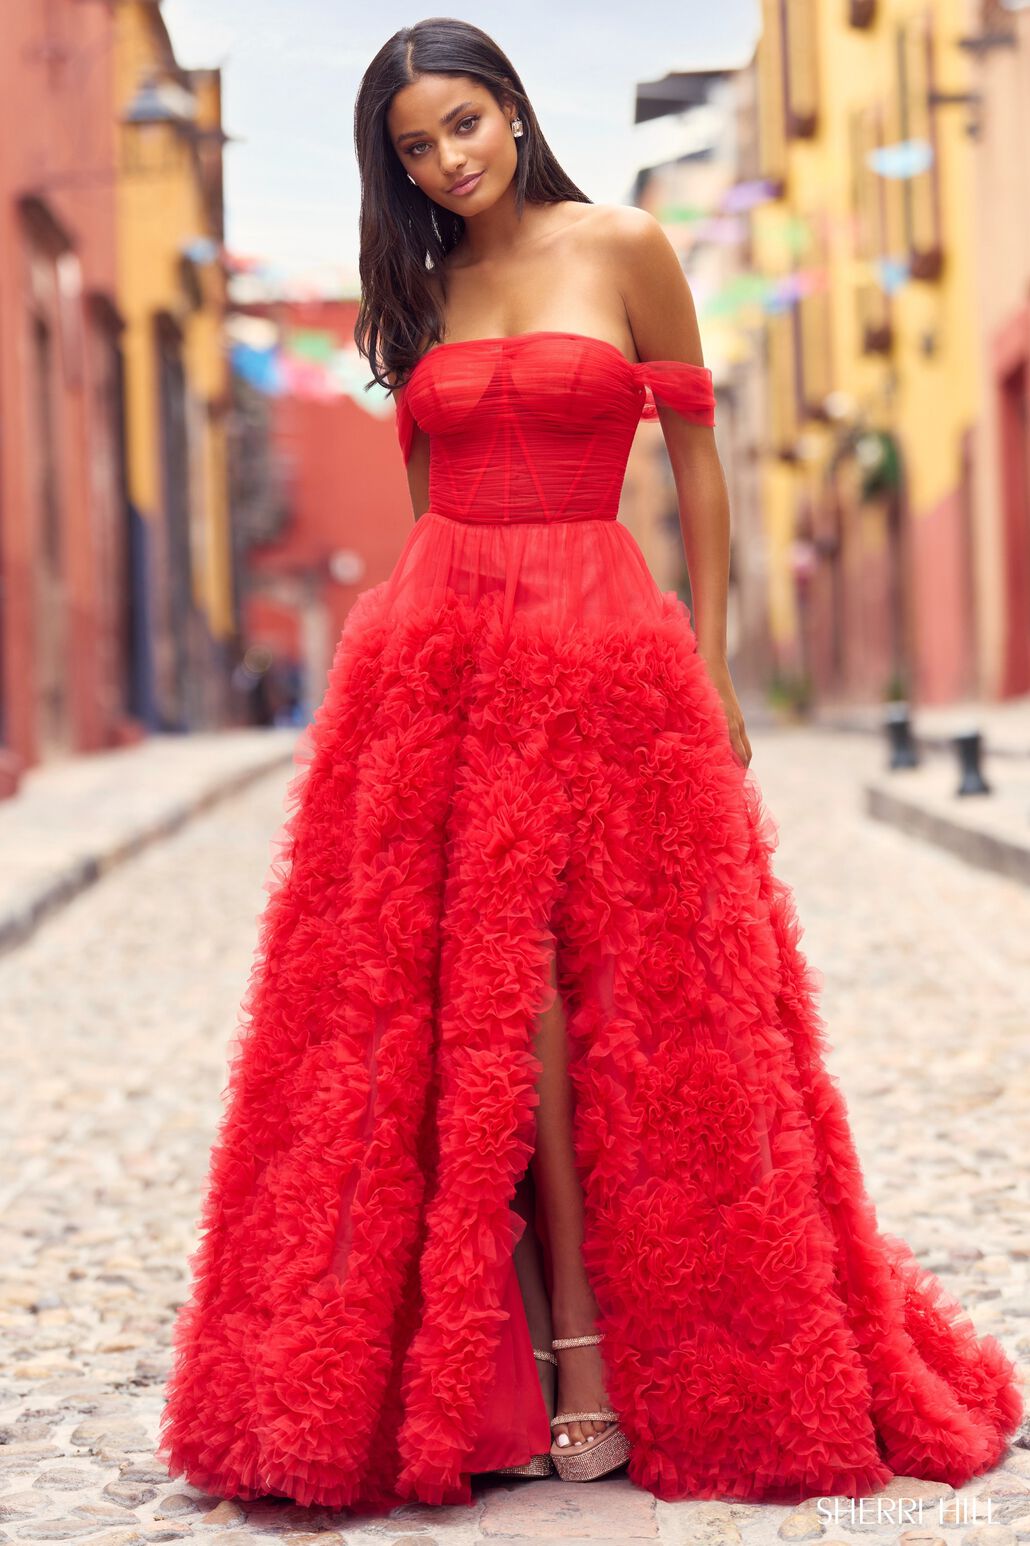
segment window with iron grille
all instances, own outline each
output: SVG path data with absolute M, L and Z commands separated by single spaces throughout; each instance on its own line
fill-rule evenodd
M 932 147 L 933 159 L 928 169 L 901 181 L 904 231 L 904 248 L 908 255 L 913 278 L 937 279 L 943 268 L 940 201 L 939 150 L 935 113 L 931 101 L 935 85 L 934 41 L 931 9 L 898 26 L 896 37 L 900 139 L 926 141 Z
M 818 0 L 781 0 L 781 25 L 784 42 L 783 56 L 787 135 L 791 138 L 810 138 L 816 134 L 818 126 L 819 87 L 818 74 Z

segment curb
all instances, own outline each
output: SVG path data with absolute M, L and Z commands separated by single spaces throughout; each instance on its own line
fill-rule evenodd
M 884 724 L 876 720 L 844 715 L 827 714 L 814 716 L 807 722 L 810 728 L 845 734 L 856 734 L 885 740 Z M 926 753 L 955 755 L 953 741 L 955 729 L 920 729 L 914 719 L 911 732 L 913 742 L 919 750 Z M 990 724 L 980 725 L 984 749 L 993 757 L 1017 761 L 1030 759 L 1030 740 L 1025 744 L 1011 744 L 997 738 L 997 731 L 992 735 Z
M 160 814 L 132 830 L 129 835 L 60 865 L 55 873 L 34 884 L 29 881 L 23 900 L 0 911 L 0 955 L 26 942 L 46 919 L 113 869 L 152 845 L 172 835 L 196 816 L 235 794 L 281 765 L 291 765 L 294 755 L 293 743 L 285 747 L 279 746 L 265 757 L 230 773 L 217 776 L 187 798 L 172 802 Z
M 864 789 L 864 808 L 868 815 L 947 851 L 969 864 L 1030 887 L 1030 833 L 1026 843 L 951 819 L 945 813 L 917 803 L 876 784 L 865 784 Z

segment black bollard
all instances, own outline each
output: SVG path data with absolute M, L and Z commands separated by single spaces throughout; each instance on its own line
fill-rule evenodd
M 959 757 L 960 781 L 955 794 L 962 796 L 991 793 L 991 789 L 982 774 L 980 764 L 982 745 L 981 733 L 977 730 L 972 729 L 956 734 L 953 738 L 953 744 Z
M 908 702 L 903 701 L 888 703 L 885 715 L 885 726 L 887 731 L 889 748 L 889 757 L 888 766 L 890 770 L 916 767 L 919 763 L 918 753 L 912 736 Z

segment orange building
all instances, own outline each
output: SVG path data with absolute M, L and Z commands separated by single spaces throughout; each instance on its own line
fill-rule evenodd
M 219 69 L 183 69 L 178 63 L 159 7 L 150 0 L 120 0 L 116 8 L 114 106 L 120 124 L 117 189 L 118 301 L 124 320 L 127 493 L 136 544 L 138 692 L 142 717 L 156 729 L 185 730 L 215 726 L 231 714 L 228 685 L 237 650 L 227 462 L 228 371 L 224 339 L 225 293 L 222 166 L 221 77 Z
M 776 301 L 765 318 L 766 431 L 763 449 L 763 503 L 770 557 L 770 606 L 776 662 L 792 693 L 830 705 L 904 698 L 919 704 L 942 704 L 995 690 L 995 673 L 984 649 L 984 613 L 997 589 L 997 572 L 975 579 L 974 434 L 982 403 L 974 272 L 974 143 L 971 132 L 973 67 L 966 41 L 972 6 L 965 0 L 881 0 L 822 5 L 818 0 L 763 0 L 764 26 L 758 50 L 762 172 L 776 195 L 752 212 L 753 250 L 759 272 L 774 281 Z

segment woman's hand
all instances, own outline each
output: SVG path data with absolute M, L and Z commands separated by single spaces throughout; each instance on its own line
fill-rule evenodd
M 705 656 L 705 663 L 710 677 L 718 691 L 725 711 L 731 744 L 738 758 L 746 769 L 749 765 L 752 757 L 752 750 L 746 730 L 742 711 L 738 702 L 725 656 L 720 656 L 713 660 Z

